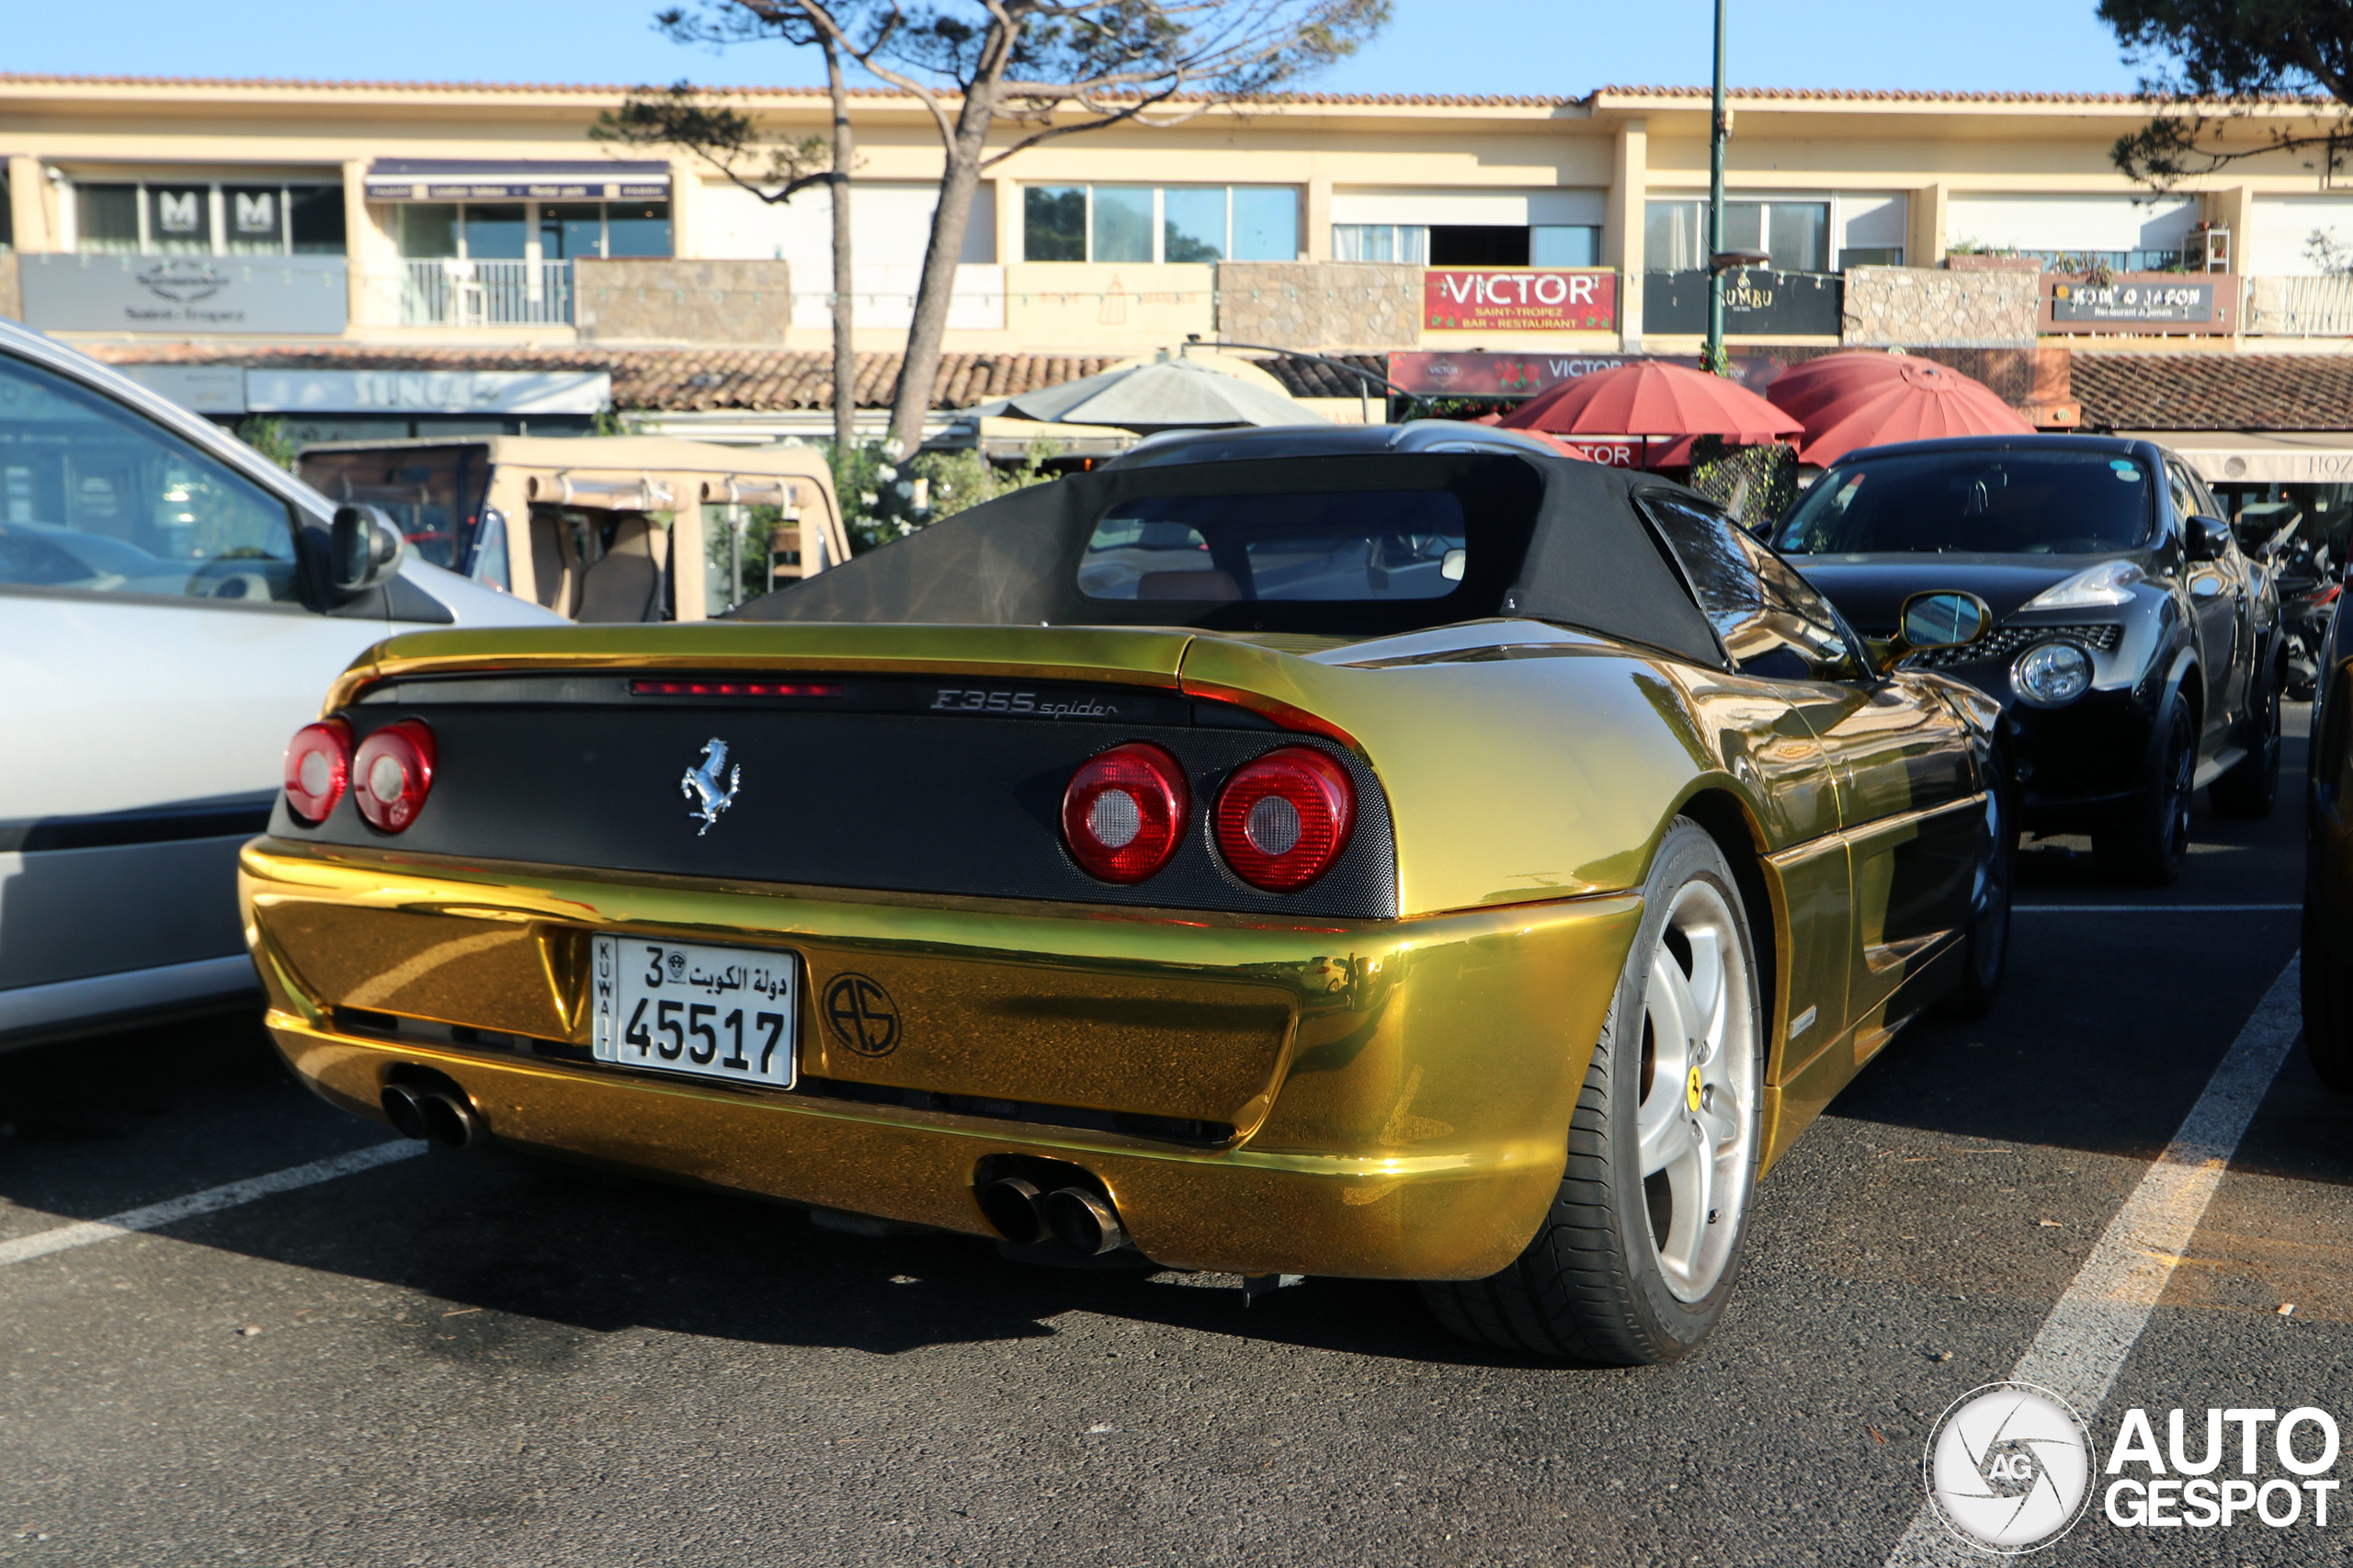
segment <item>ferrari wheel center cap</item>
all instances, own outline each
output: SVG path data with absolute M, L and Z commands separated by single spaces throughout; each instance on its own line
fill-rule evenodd
M 1703 1097 L 1703 1081 L 1699 1067 L 1692 1066 L 1688 1073 L 1686 1088 L 1687 1103 L 1689 1109 L 1695 1112 L 1701 1108 Z

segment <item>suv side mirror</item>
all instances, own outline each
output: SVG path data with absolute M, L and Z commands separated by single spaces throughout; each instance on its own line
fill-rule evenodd
M 2220 560 L 2228 553 L 2234 539 L 2229 526 L 2222 520 L 2208 517 L 2193 516 L 2187 519 L 2185 529 L 2185 547 L 2188 559 L 2193 562 Z
M 375 506 L 347 505 L 335 510 L 330 534 L 329 582 L 335 594 L 347 598 L 386 583 L 396 574 L 404 545 L 404 538 L 386 514 Z
M 1938 590 L 1913 595 L 1902 604 L 1896 635 L 1888 642 L 1880 665 L 1883 673 L 1915 653 L 1963 647 L 1980 641 L 1991 628 L 1994 617 L 1988 604 L 1976 595 L 1955 590 Z

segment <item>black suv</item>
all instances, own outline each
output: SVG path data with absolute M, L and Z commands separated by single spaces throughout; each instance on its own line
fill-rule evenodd
M 2187 849 L 2191 796 L 2201 786 L 2222 814 L 2267 815 L 2276 796 L 2286 645 L 2269 570 L 2242 548 L 2204 484 L 2178 457 L 2149 442 L 2106 437 L 2034 436 L 1930 440 L 1855 450 L 1824 472 L 1771 532 L 1772 542 L 1868 636 L 1892 635 L 1902 598 L 1927 589 L 1966 589 L 1989 604 L 1995 630 L 1972 645 L 1911 660 L 1965 680 L 2000 701 L 2026 829 L 2090 833 L 2101 865 L 2122 879 L 2160 886 L 2177 878 Z

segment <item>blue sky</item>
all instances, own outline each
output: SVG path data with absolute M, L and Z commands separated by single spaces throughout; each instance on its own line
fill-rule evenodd
M 13 6 L 0 70 L 101 74 L 623 83 L 691 78 L 708 84 L 796 84 L 821 80 L 813 60 L 770 45 L 739 48 L 720 56 L 671 44 L 649 29 L 656 0 L 411 0 L 387 6 L 346 0 L 240 0 L 195 27 L 184 0 L 112 0 L 92 11 L 63 5 Z M 1733 84 L 1760 86 L 2057 91 L 2130 91 L 2138 76 L 2085 0 L 1731 0 L 1730 76 Z M 1373 47 L 1313 85 L 1350 92 L 1576 94 L 1608 84 L 1705 84 L 1709 72 L 1710 0 L 1395 0 L 1396 21 Z

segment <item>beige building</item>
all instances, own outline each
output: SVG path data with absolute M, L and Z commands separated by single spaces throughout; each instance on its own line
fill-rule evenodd
M 591 140 L 590 127 L 622 97 L 616 87 L 212 82 L 0 76 L 0 142 L 8 182 L 0 310 L 145 370 L 199 406 L 342 420 L 460 417 L 574 428 L 608 404 L 719 425 L 809 412 L 825 400 L 830 219 L 822 190 L 768 204 L 683 153 L 659 158 Z M 1580 98 L 1297 97 L 1203 113 L 1172 129 L 1116 129 L 1045 142 L 990 171 L 959 265 L 940 402 L 972 401 L 1199 336 L 1361 356 L 1409 385 L 1513 396 L 1620 355 L 1692 355 L 1704 320 L 1708 100 L 1699 89 L 1605 88 Z M 1770 256 L 1732 289 L 1731 343 L 1757 363 L 1854 345 L 1906 346 L 1956 358 L 2052 426 L 2072 418 L 2067 366 L 2084 354 L 2336 352 L 2353 320 L 2353 190 L 2334 189 L 2294 154 L 2266 154 L 2161 197 L 2134 187 L 2111 167 L 2109 147 L 2147 112 L 2127 97 L 1745 92 L 1733 95 L 1728 246 Z M 927 114 L 902 96 L 859 94 L 855 226 L 862 404 L 886 397 L 926 237 L 940 153 Z M 781 139 L 824 130 L 822 93 L 775 89 L 734 97 Z M 2252 110 L 2237 132 L 2249 145 L 2309 111 L 2280 104 Z

